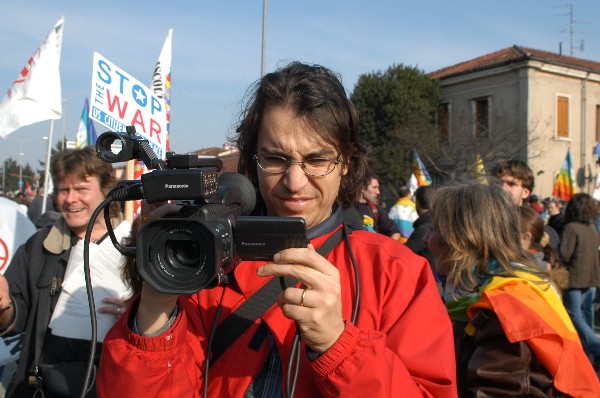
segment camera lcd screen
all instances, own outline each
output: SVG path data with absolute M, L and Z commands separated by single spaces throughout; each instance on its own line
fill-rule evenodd
M 278 252 L 287 248 L 302 247 L 306 247 L 309 241 L 306 236 L 306 227 L 305 220 L 300 217 L 260 217 L 242 216 L 237 218 L 234 232 L 237 252 L 242 260 L 270 260 Z

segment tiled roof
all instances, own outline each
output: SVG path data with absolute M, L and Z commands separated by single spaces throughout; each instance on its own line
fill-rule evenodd
M 572 67 L 578 69 L 600 73 L 600 62 L 592 61 L 559 54 L 515 45 L 486 55 L 429 73 L 429 77 L 433 79 L 442 79 L 488 69 L 517 62 L 528 60 L 536 60 L 563 66 Z

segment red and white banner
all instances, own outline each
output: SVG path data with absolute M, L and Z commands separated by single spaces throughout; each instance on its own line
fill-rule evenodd
M 25 213 L 15 201 L 0 197 L 0 224 L 0 273 L 4 273 L 18 248 L 28 240 L 36 230 L 35 226 L 29 219 Z
M 18 248 L 28 240 L 36 231 L 34 224 L 29 219 L 22 208 L 15 202 L 6 198 L 0 197 L 0 231 L 0 273 L 4 274 L 14 255 Z M 17 360 L 20 354 L 20 346 L 21 334 L 13 336 L 0 338 L 0 367 Z
M 4 137 L 21 127 L 45 120 L 62 118 L 62 99 L 59 68 L 64 22 L 65 18 L 61 17 L 40 46 L 26 64 L 4 98 L 0 102 L 0 137 Z

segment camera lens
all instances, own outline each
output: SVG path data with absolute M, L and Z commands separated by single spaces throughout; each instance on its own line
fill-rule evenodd
M 221 245 L 222 232 L 218 227 L 219 223 L 212 224 L 195 217 L 188 218 L 165 218 L 152 221 L 139 231 L 137 238 L 136 265 L 138 272 L 143 279 L 159 292 L 173 294 L 192 294 L 205 287 L 211 282 L 216 275 L 217 269 L 227 259 L 224 255 L 232 250 Z
M 162 235 L 158 236 L 151 248 L 151 259 L 159 264 L 164 269 L 177 275 L 181 278 L 188 278 L 193 275 L 202 274 L 206 272 L 210 272 L 213 264 L 214 247 L 211 245 L 213 241 L 212 237 L 192 222 L 186 226 L 178 225 L 162 231 Z
M 202 251 L 200 245 L 197 241 L 187 240 L 168 240 L 166 243 L 166 256 L 170 263 L 175 267 L 182 266 L 184 267 L 197 268 L 201 267 L 205 256 Z

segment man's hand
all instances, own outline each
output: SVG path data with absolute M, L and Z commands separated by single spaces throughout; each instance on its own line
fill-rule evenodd
M 113 314 L 118 317 L 126 311 L 127 307 L 125 300 L 123 299 L 112 297 L 107 297 L 102 299 L 102 302 L 110 305 L 98 307 L 98 312 L 103 313 Z
M 169 320 L 171 314 L 175 308 L 177 301 L 177 295 L 162 294 L 154 289 L 148 284 L 144 282 L 142 289 L 141 297 L 136 316 L 136 323 L 139 331 L 143 334 L 150 334 L 162 328 Z
M 178 295 L 171 295 L 159 293 L 144 281 L 142 289 L 140 303 L 136 315 L 136 324 L 139 331 L 143 334 L 149 334 L 158 330 L 168 322 L 170 316 L 176 305 Z M 181 207 L 177 205 L 164 202 L 153 204 L 149 204 L 143 199 L 140 215 L 141 217 L 140 229 L 144 227 L 145 223 L 169 215 L 177 214 Z
M 13 303 L 11 302 L 9 289 L 8 282 L 4 276 L 0 274 L 0 328 L 4 329 L 8 327 L 13 317 L 14 312 Z
M 260 267 L 257 271 L 258 276 L 274 276 L 293 277 L 302 283 L 300 288 L 289 288 L 282 292 L 278 300 L 278 304 L 287 318 L 297 321 L 303 341 L 313 350 L 319 353 L 323 353 L 335 343 L 344 330 L 345 326 L 342 316 L 341 289 L 339 272 L 337 268 L 316 252 L 313 246 L 309 244 L 308 248 L 296 248 L 283 250 L 274 256 L 273 263 Z

